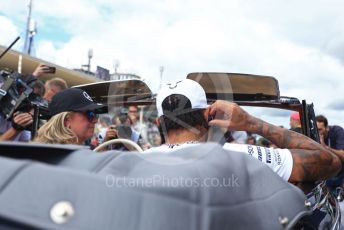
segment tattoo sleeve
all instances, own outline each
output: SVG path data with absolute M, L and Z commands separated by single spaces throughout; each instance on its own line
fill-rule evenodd
M 293 158 L 293 169 L 289 181 L 294 182 L 302 182 L 326 179 L 337 174 L 341 168 L 341 163 L 339 158 L 335 154 L 316 142 L 306 136 L 280 127 L 270 124 L 252 116 L 250 116 L 248 122 L 248 131 L 258 134 L 268 139 L 280 148 L 286 148 L 290 150 Z

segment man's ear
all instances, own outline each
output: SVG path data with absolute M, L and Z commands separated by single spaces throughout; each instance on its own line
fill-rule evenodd
M 205 119 L 205 120 L 209 122 L 209 118 L 210 106 L 209 106 L 205 109 L 204 110 L 203 115 Z

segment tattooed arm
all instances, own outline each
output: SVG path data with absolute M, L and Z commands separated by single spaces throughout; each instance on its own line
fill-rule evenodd
M 332 152 L 343 162 L 344 162 L 344 150 L 339 150 L 331 148 L 327 146 L 322 145 L 325 147 L 325 148 Z
M 224 101 L 218 100 L 208 108 L 207 113 L 215 118 L 208 124 L 227 128 L 230 130 L 240 130 L 258 134 L 270 140 L 280 148 L 286 148 L 290 150 L 293 158 L 293 167 L 291 175 L 289 179 L 290 182 L 308 182 L 326 179 L 337 174 L 341 168 L 341 161 L 335 154 L 320 144 L 301 134 L 273 125 L 259 119 L 249 114 L 236 104 Z

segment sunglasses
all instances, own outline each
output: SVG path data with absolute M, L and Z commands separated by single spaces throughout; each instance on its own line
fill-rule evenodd
M 89 122 L 92 122 L 96 117 L 98 120 L 99 117 L 100 116 L 93 111 L 86 111 L 85 114 Z

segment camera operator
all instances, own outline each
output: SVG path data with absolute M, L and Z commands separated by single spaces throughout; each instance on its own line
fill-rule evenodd
M 9 120 L 6 120 L 4 115 L 0 115 L 0 141 L 22 141 L 26 142 L 31 140 L 31 132 L 24 129 L 28 129 L 32 125 L 33 121 L 32 111 L 23 111 L 17 110 Z M 43 87 L 41 87 L 42 84 L 38 78 L 45 74 L 52 73 L 51 69 L 52 68 L 44 64 L 39 64 L 36 68 L 32 74 L 25 77 L 19 77 L 25 81 L 27 85 L 28 85 L 34 89 L 33 94 L 38 94 L 35 96 L 40 97 L 43 92 L 44 95 L 44 87 L 42 92 L 35 90 Z

